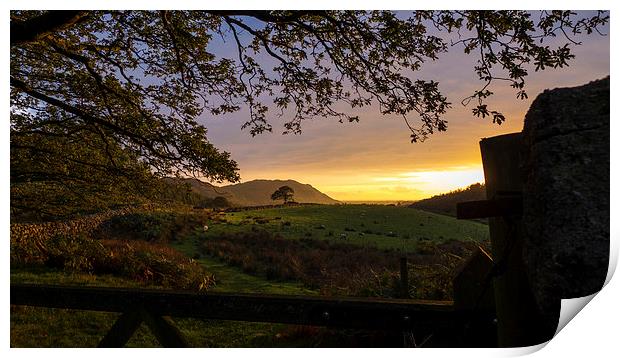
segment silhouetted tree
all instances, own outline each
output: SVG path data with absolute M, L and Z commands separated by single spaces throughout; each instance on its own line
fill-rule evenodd
M 78 126 L 71 129 L 76 135 L 80 135 L 80 140 L 67 136 L 61 131 L 52 130 L 47 134 L 41 134 L 36 131 L 25 132 L 11 132 L 10 141 L 10 174 L 11 180 L 10 195 L 11 220 L 47 220 L 94 212 L 120 205 L 137 204 L 157 198 L 161 192 L 165 192 L 164 183 L 155 178 L 146 164 L 142 163 L 133 153 L 124 150 L 115 143 L 107 143 L 98 135 Z
M 275 201 L 276 200 L 283 200 L 285 204 L 293 200 L 294 191 L 291 187 L 287 186 L 282 186 L 276 190 L 271 196 L 271 199 Z

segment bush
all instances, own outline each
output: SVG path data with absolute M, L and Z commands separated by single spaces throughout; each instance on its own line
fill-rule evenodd
M 205 290 L 215 282 L 213 275 L 207 273 L 201 266 L 177 251 L 167 246 L 143 241 L 111 240 L 95 240 L 82 236 L 56 235 L 45 242 L 32 245 L 21 243 L 13 243 L 11 250 L 11 265 L 29 265 L 36 264 L 56 268 L 60 268 L 70 272 L 83 272 L 97 275 L 108 274 L 131 279 L 147 284 L 151 284 L 179 289 L 192 289 Z
M 176 240 L 181 236 L 186 234 L 195 228 L 204 226 L 208 220 L 220 220 L 219 216 L 213 216 L 207 213 L 198 213 L 146 212 L 144 213 L 134 213 L 115 216 L 103 222 L 93 234 L 93 238 L 100 239 L 144 240 L 151 242 L 165 243 Z
M 218 208 L 227 208 L 232 206 L 231 204 L 227 198 L 220 196 L 218 196 L 214 198 L 212 202 L 213 207 Z
M 46 246 L 44 265 L 49 267 L 65 269 L 69 271 L 88 272 L 92 272 L 94 267 L 93 258 L 102 257 L 108 255 L 106 248 L 99 242 L 87 239 L 83 236 L 56 235 L 49 240 Z

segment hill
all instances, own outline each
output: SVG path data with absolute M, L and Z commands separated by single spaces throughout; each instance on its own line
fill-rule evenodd
M 271 194 L 282 186 L 290 186 L 294 191 L 294 195 L 293 200 L 302 203 L 335 204 L 340 203 L 308 184 L 303 184 L 293 180 L 253 180 L 243 183 L 223 186 L 222 189 L 233 194 L 235 198 L 233 202 L 243 206 L 263 205 L 267 205 L 275 203 L 271 199 Z
M 446 193 L 433 196 L 433 197 L 421 200 L 409 205 L 410 208 L 414 208 L 436 213 L 452 216 L 456 216 L 456 204 L 460 202 L 480 200 L 486 200 L 486 188 L 484 184 L 479 183 L 475 183 L 466 188 L 460 189 Z
M 228 185 L 220 187 L 192 178 L 166 178 L 166 181 L 171 184 L 188 184 L 192 194 L 204 200 L 218 197 L 224 197 L 231 203 L 236 206 L 249 206 L 268 205 L 277 203 L 271 200 L 272 193 L 282 186 L 290 186 L 294 191 L 294 201 L 302 203 L 335 204 L 340 203 L 308 184 L 303 184 L 293 180 L 254 180 L 243 183 Z
M 169 181 L 184 184 L 189 184 L 192 192 L 204 198 L 214 198 L 218 196 L 222 196 L 231 201 L 234 201 L 234 195 L 220 187 L 199 180 L 194 178 L 184 178 L 180 179 L 172 178 L 165 178 Z

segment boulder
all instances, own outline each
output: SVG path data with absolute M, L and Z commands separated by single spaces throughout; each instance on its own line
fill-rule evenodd
M 524 183 L 524 242 L 523 255 L 529 279 L 537 302 L 544 312 L 556 306 L 560 298 L 573 298 L 592 294 L 600 290 L 604 283 L 608 268 L 610 237 L 610 81 L 608 77 L 577 87 L 548 90 L 539 95 L 532 104 L 525 118 L 523 133 L 524 143 L 523 163 Z

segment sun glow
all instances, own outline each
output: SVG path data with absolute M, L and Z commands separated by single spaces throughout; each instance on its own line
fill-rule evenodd
M 482 166 L 473 166 L 452 167 L 440 170 L 426 170 L 390 173 L 380 176 L 368 176 L 358 175 L 354 184 L 330 185 L 316 185 L 316 187 L 335 199 L 345 201 L 371 200 L 384 201 L 398 200 L 402 201 L 423 199 L 434 195 L 465 187 L 471 184 L 484 181 Z
M 484 180 L 483 171 L 481 167 L 471 168 L 457 168 L 435 171 L 420 171 L 403 173 L 399 180 L 402 181 L 423 186 L 428 192 L 443 192 L 456 189 L 477 182 L 483 182 Z

